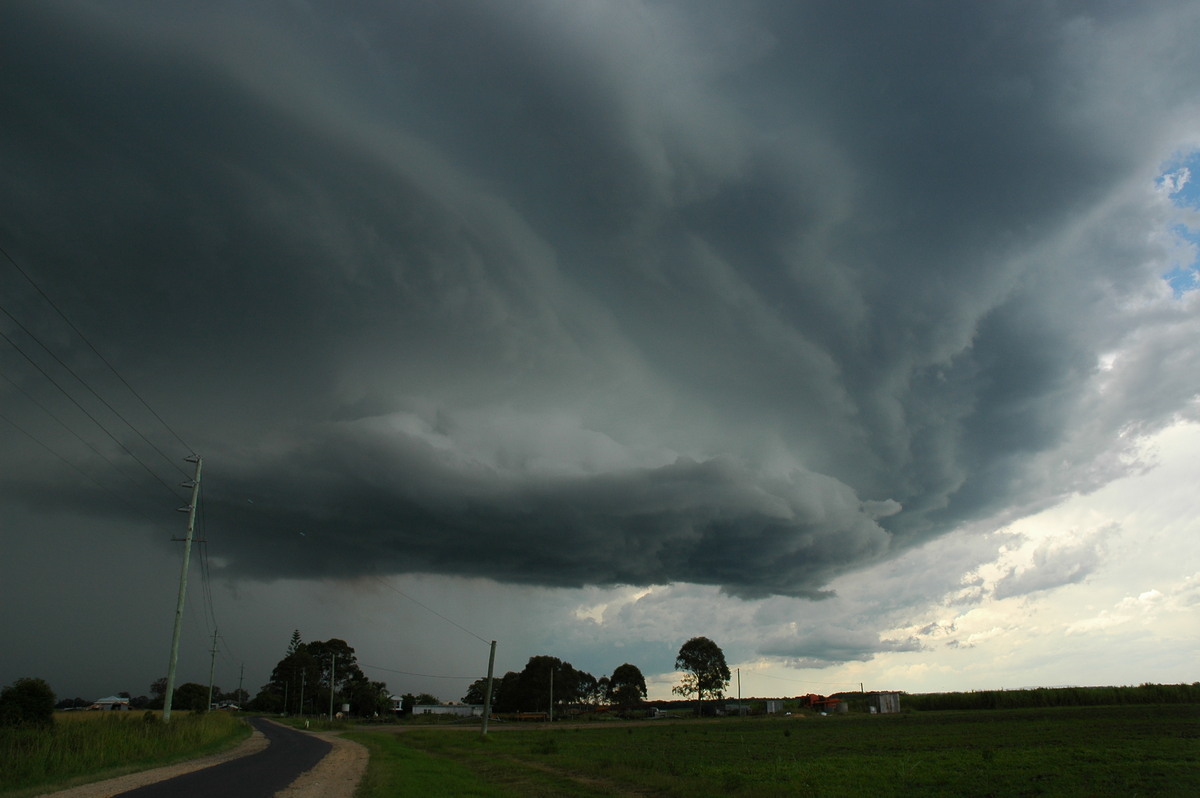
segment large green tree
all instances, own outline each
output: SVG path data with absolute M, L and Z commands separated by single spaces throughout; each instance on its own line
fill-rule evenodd
M 36 727 L 53 725 L 53 719 L 56 697 L 48 683 L 40 678 L 24 677 L 16 680 L 10 685 L 4 686 L 0 693 L 0 726 L 13 727 Z
M 460 700 L 466 704 L 481 705 L 485 703 L 487 686 L 487 678 L 485 677 L 477 680 L 469 686 L 466 693 Z M 501 679 L 493 677 L 492 682 L 492 703 L 494 708 L 498 702 Z
M 365 717 L 370 717 L 387 713 L 391 710 L 391 702 L 390 693 L 385 683 L 377 681 L 371 681 L 365 678 L 351 682 L 344 694 L 345 703 L 350 703 L 353 713 Z
M 703 636 L 690 639 L 680 649 L 675 664 L 676 669 L 684 673 L 681 683 L 672 688 L 675 693 L 682 696 L 696 695 L 698 703 L 702 703 L 705 698 L 718 699 L 723 696 L 723 692 L 731 677 L 723 652 L 717 644 Z
M 494 695 L 493 703 L 497 712 L 533 711 L 542 712 L 550 711 L 552 703 L 556 716 L 565 705 L 581 702 L 589 682 L 596 682 L 591 675 L 577 670 L 569 663 L 548 655 L 538 655 L 530 658 L 525 667 L 518 675 L 510 672 L 500 681 L 499 700 Z
M 357 663 L 354 649 L 341 639 L 333 638 L 326 641 L 315 641 L 303 645 L 304 650 L 315 659 L 320 669 L 321 682 L 327 689 L 330 682 L 330 670 L 332 667 L 334 689 L 339 693 L 348 688 L 351 683 L 366 678 Z
M 578 677 L 578 693 L 579 701 L 592 707 L 596 706 L 603 700 L 607 693 L 607 685 L 608 681 L 606 677 L 599 679 L 589 673 L 582 671 L 577 671 Z
M 521 673 L 509 670 L 499 681 L 498 685 L 494 687 L 493 700 L 493 711 L 501 713 L 513 713 L 521 710 L 519 689 Z
M 647 695 L 647 689 L 644 677 L 639 668 L 629 663 L 625 663 L 615 669 L 608 682 L 608 696 L 610 701 L 622 708 L 633 707 L 640 703 Z
M 288 714 L 305 714 L 314 712 L 319 705 L 313 700 L 322 684 L 322 669 L 319 662 L 308 651 L 306 646 L 302 644 L 293 649 L 289 647 L 289 653 L 277 663 L 271 674 L 270 682 L 262 688 L 262 692 L 256 702 L 261 705 L 268 703 L 272 706 L 262 706 L 263 709 L 278 709 Z

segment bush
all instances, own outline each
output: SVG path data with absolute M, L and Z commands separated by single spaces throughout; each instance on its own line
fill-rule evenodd
M 56 697 L 49 685 L 43 679 L 26 677 L 18 679 L 11 685 L 6 685 L 0 693 L 0 726 L 9 727 L 36 727 L 53 725 L 53 719 Z

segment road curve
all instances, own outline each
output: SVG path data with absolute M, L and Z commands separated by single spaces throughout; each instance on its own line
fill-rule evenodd
M 250 719 L 251 724 L 266 736 L 269 746 L 260 752 L 119 794 L 139 798 L 210 798 L 215 795 L 224 798 L 269 798 L 290 785 L 303 773 L 314 767 L 333 748 L 329 742 L 259 718 Z

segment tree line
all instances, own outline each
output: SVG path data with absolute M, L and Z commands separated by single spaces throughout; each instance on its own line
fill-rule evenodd
M 288 714 L 322 714 L 349 704 L 351 714 L 362 717 L 386 714 L 393 708 L 386 683 L 370 680 L 358 665 L 354 649 L 341 639 L 304 642 L 298 630 L 294 630 L 285 654 L 253 700 L 241 689 L 226 694 L 213 685 L 211 694 L 213 703 L 227 701 L 252 710 Z M 499 713 L 540 712 L 561 713 L 565 707 L 581 705 L 595 707 L 605 704 L 624 710 L 638 706 L 647 696 L 646 681 L 639 667 L 628 662 L 617 667 L 611 675 L 596 677 L 548 654 L 531 657 L 523 669 L 492 680 L 492 710 Z M 720 647 L 705 637 L 695 637 L 683 644 L 674 665 L 685 674 L 673 691 L 686 697 L 694 694 L 699 701 L 720 698 L 731 676 Z M 20 725 L 33 718 L 47 719 L 56 707 L 54 693 L 42 679 L 22 679 L 4 688 L 0 701 L 0 725 Z M 176 688 L 171 702 L 176 709 L 202 712 L 210 708 L 209 686 L 187 682 Z M 135 709 L 158 709 L 163 706 L 167 679 L 163 677 L 150 684 L 151 697 L 119 693 Z M 487 685 L 486 677 L 473 682 L 461 700 L 468 704 L 484 704 Z M 404 708 L 440 702 L 435 696 L 425 694 L 404 696 Z M 58 703 L 58 708 L 72 708 L 91 704 L 79 698 Z
M 393 708 L 386 683 L 369 680 L 357 665 L 354 649 L 340 638 L 305 643 L 295 629 L 285 654 L 249 706 L 252 710 L 293 714 L 322 714 L 328 711 L 332 688 L 332 703 L 337 709 L 348 703 L 352 715 L 367 716 L 386 713 Z M 605 704 L 625 711 L 641 704 L 647 696 L 646 680 L 635 664 L 623 663 L 609 675 L 597 677 L 551 655 L 532 655 L 521 672 L 513 671 L 492 679 L 492 711 L 498 713 L 543 712 L 560 715 L 569 706 L 598 707 Z M 686 696 L 695 695 L 698 701 L 721 698 L 731 676 L 720 647 L 706 637 L 696 637 L 684 643 L 674 664 L 685 674 L 674 692 Z M 487 677 L 473 681 L 460 701 L 479 706 L 486 702 Z M 429 693 L 409 694 L 402 696 L 401 711 L 408 712 L 417 706 L 441 703 Z
M 531 656 L 523 670 L 492 679 L 492 711 L 499 713 L 543 712 L 559 714 L 569 706 L 598 707 L 604 703 L 624 711 L 633 708 L 646 700 L 647 690 L 644 675 L 636 665 L 625 663 L 617 667 L 611 675 L 598 678 L 552 655 Z M 674 666 L 684 674 L 680 684 L 672 689 L 684 697 L 696 696 L 698 702 L 720 699 L 731 675 L 720 646 L 705 637 L 695 637 L 682 644 Z M 463 703 L 480 705 L 486 701 L 487 677 L 474 681 L 462 699 Z
M 594 707 L 609 703 L 625 709 L 635 706 L 645 699 L 647 691 L 644 677 L 639 668 L 628 663 L 618 666 L 611 675 L 598 678 L 588 672 L 577 669 L 570 663 L 549 655 L 538 655 L 530 658 L 521 672 L 509 671 L 502 677 L 492 679 L 492 710 L 497 713 L 544 712 L 559 714 L 568 707 L 581 705 Z M 486 676 L 471 684 L 462 699 L 463 703 L 481 705 L 485 703 L 487 680 Z

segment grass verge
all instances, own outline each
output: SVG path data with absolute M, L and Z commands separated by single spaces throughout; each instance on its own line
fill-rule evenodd
M 367 770 L 356 794 L 357 798 L 385 798 L 398 795 L 420 795 L 426 798 L 453 798 L 457 796 L 489 797 L 518 795 L 488 783 L 482 774 L 463 763 L 422 751 L 407 744 L 401 735 L 388 732 L 355 732 L 342 735 L 367 747 L 370 756 Z
M 14 798 L 114 777 L 228 749 L 250 735 L 251 729 L 244 721 L 224 712 L 195 714 L 176 712 L 169 724 L 164 724 L 158 713 L 127 713 L 119 712 L 85 713 L 58 713 L 52 727 L 41 729 L 0 729 L 0 796 Z

